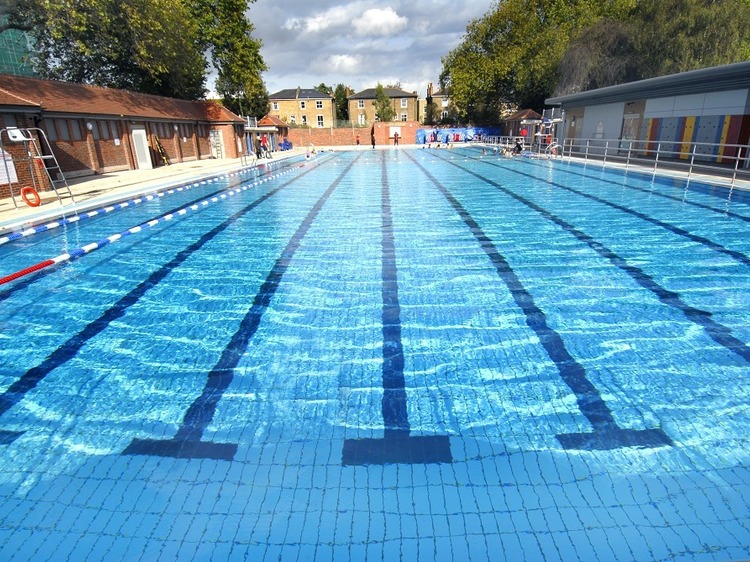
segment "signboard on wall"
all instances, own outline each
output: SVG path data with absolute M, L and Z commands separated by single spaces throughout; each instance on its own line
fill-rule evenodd
M 0 155 L 0 185 L 3 184 L 17 183 L 18 180 L 15 167 L 12 156 L 1 148 L 2 152 Z

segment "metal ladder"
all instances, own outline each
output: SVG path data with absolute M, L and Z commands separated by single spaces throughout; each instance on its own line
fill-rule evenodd
M 0 149 L 3 159 L 5 175 L 15 207 L 19 208 L 13 191 L 11 179 L 15 172 L 15 163 L 24 161 L 28 163 L 33 189 L 38 193 L 43 183 L 39 174 L 45 174 L 48 181 L 52 187 L 59 202 L 63 205 L 61 191 L 75 203 L 74 196 L 54 154 L 44 131 L 38 128 L 23 128 L 11 127 L 0 130 Z M 12 143 L 23 143 L 26 158 L 14 158 L 11 154 L 12 175 L 6 155 L 11 155 L 5 149 L 5 137 Z

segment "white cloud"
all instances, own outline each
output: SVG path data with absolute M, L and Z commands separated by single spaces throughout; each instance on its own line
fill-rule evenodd
M 324 63 L 327 70 L 334 73 L 340 73 L 346 75 L 354 74 L 359 71 L 361 64 L 361 57 L 344 54 L 336 54 L 334 55 L 330 55 Z
M 318 33 L 326 31 L 332 28 L 347 26 L 350 21 L 355 18 L 358 12 L 355 5 L 347 6 L 336 6 L 320 13 L 317 13 L 305 18 L 288 18 L 283 27 L 286 29 L 298 30 L 307 33 Z
M 360 35 L 378 35 L 385 36 L 397 34 L 408 26 L 408 17 L 400 16 L 390 7 L 382 9 L 374 8 L 366 10 L 361 17 L 357 19 L 353 22 L 355 31 Z

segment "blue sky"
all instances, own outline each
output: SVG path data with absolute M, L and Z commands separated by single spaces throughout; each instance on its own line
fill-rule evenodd
M 400 82 L 403 89 L 425 95 L 428 83 L 433 82 L 437 86 L 442 65 L 441 59 L 460 43 L 469 21 L 485 14 L 495 3 L 491 0 L 417 0 L 392 2 L 332 0 L 257 0 L 249 6 L 248 14 L 255 27 L 253 36 L 263 41 L 262 54 L 270 70 L 263 75 L 269 93 L 294 87 L 312 88 L 323 82 L 331 86 L 342 83 L 358 91 L 384 84 Z

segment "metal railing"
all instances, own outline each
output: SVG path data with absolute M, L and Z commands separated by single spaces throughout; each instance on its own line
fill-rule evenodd
M 561 157 L 575 158 L 623 165 L 626 169 L 632 166 L 639 166 L 655 172 L 659 170 L 678 171 L 686 174 L 688 179 L 697 173 L 725 178 L 733 187 L 737 180 L 750 180 L 750 166 L 749 149 L 748 145 L 714 143 L 609 139 L 566 139 L 562 144 Z

